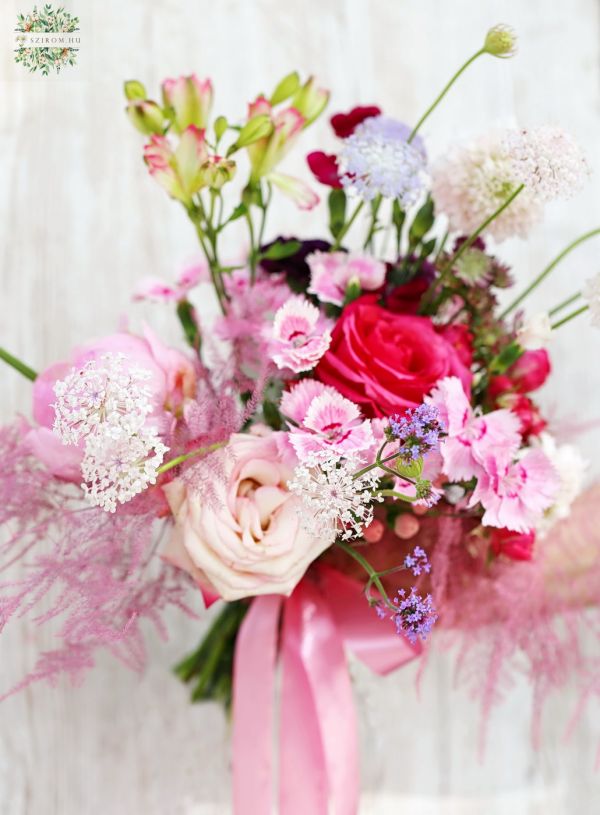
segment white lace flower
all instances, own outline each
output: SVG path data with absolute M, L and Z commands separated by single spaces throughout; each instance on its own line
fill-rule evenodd
M 586 281 L 582 290 L 582 295 L 588 304 L 591 317 L 591 325 L 600 329 L 600 274 L 597 274 L 596 276 Z
M 56 396 L 54 430 L 65 444 L 77 444 L 81 439 L 100 432 L 105 436 L 115 438 L 137 432 L 144 424 L 148 415 L 152 411 L 151 392 L 143 383 L 151 378 L 151 373 L 144 369 L 124 365 L 125 355 L 107 353 L 98 360 L 89 360 L 79 369 L 75 369 L 64 379 L 56 382 L 54 389 Z
M 156 482 L 158 470 L 168 449 L 160 440 L 153 428 L 145 428 L 130 436 L 122 435 L 116 438 L 99 433 L 88 437 L 82 462 L 83 490 L 91 503 L 109 512 L 114 512 L 117 506 L 130 500 Z
M 544 312 L 540 312 L 527 320 L 519 330 L 516 338 L 521 347 L 527 350 L 534 350 L 546 347 L 551 340 L 552 334 L 551 320 L 548 314 Z
M 575 446 L 568 444 L 559 445 L 554 437 L 548 433 L 541 433 L 539 439 L 540 446 L 558 474 L 560 481 L 560 485 L 555 502 L 544 514 L 537 527 L 538 536 L 543 537 L 550 528 L 559 520 L 566 518 L 570 515 L 572 504 L 583 489 L 585 473 L 590 463 L 581 454 Z
M 515 180 L 523 184 L 540 199 L 547 201 L 557 198 L 568 198 L 581 188 L 589 173 L 589 167 L 579 146 L 571 136 L 560 128 L 549 126 L 542 126 L 537 128 L 509 131 L 506 135 L 506 148 L 512 162 L 512 170 Z
M 374 470 L 358 478 L 354 478 L 355 473 L 359 471 L 362 465 L 360 458 L 353 456 L 342 458 L 317 453 L 311 455 L 295 469 L 293 478 L 288 484 L 288 488 L 301 499 L 301 518 L 306 529 L 314 536 L 338 535 L 345 540 L 362 536 L 364 527 L 369 525 L 373 518 L 373 501 L 383 501 L 382 496 L 373 496 L 373 490 L 377 488 L 379 479 Z

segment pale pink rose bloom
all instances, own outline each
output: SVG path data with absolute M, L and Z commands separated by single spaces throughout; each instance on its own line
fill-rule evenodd
M 366 254 L 338 252 L 315 252 L 306 258 L 311 272 L 311 279 L 308 292 L 315 295 L 323 302 L 328 302 L 342 307 L 345 299 L 347 287 L 350 282 L 356 282 L 363 291 L 370 291 L 379 289 L 385 281 L 386 267 L 384 263 Z
M 174 537 L 170 544 L 169 558 L 188 568 L 198 582 L 210 585 L 227 601 L 264 594 L 291 594 L 310 564 L 333 543 L 333 538 L 313 537 L 301 524 L 299 499 L 288 491 L 287 484 L 294 471 L 281 458 L 275 433 L 260 438 L 249 434 L 233 434 L 226 449 L 217 450 L 204 466 L 216 466 L 225 473 L 225 478 L 215 477 L 214 486 L 215 495 L 209 500 L 179 479 L 164 487 L 175 518 Z
M 195 395 L 198 375 L 195 363 L 180 351 L 166 346 L 146 327 L 143 338 L 123 332 L 107 336 L 74 349 L 70 361 L 56 363 L 41 372 L 33 384 L 33 417 L 38 426 L 28 432 L 26 439 L 31 452 L 55 475 L 73 480 L 80 480 L 81 474 L 79 468 L 82 452 L 80 447 L 63 445 L 59 438 L 51 432 L 54 422 L 55 383 L 69 374 L 73 368 L 79 369 L 88 361 L 94 359 L 98 360 L 106 353 L 123 354 L 128 364 L 147 370 L 152 375 L 147 383 L 152 395 L 153 411 L 148 421 L 172 424 L 175 417 L 180 415 L 185 400 Z
M 485 463 L 485 469 L 478 477 L 478 482 L 468 506 L 474 506 L 480 502 L 485 510 L 482 520 L 484 525 L 508 529 L 519 532 L 526 532 L 532 529 L 541 518 L 545 510 L 552 506 L 560 485 L 559 477 L 547 456 L 540 449 L 531 449 L 513 464 L 501 464 L 492 457 Z
M 331 335 L 322 318 L 319 309 L 301 296 L 289 298 L 278 310 L 274 317 L 270 355 L 279 369 L 288 368 L 297 373 L 313 369 L 330 346 Z
M 301 462 L 312 454 L 322 451 L 329 451 L 341 456 L 371 449 L 375 443 L 369 420 L 362 420 L 359 408 L 354 403 L 337 393 L 323 393 L 312 400 L 300 427 L 292 427 L 288 438 Z
M 520 422 L 517 416 L 509 410 L 503 409 L 479 415 L 472 408 L 458 377 L 446 377 L 439 382 L 426 401 L 437 407 L 448 434 L 441 444 L 440 448 L 444 464 L 444 472 L 452 480 L 467 480 L 480 474 L 486 460 L 493 456 L 506 463 L 512 460 L 521 443 Z

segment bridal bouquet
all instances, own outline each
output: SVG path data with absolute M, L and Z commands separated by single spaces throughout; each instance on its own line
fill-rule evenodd
M 39 374 L 3 349 L 0 356 L 33 382 L 32 420 L 21 418 L 1 431 L 0 512 L 4 566 L 24 561 L 17 579 L 0 585 L 0 625 L 43 604 L 36 621 L 60 620 L 61 647 L 41 655 L 35 671 L 18 686 L 66 671 L 77 679 L 102 645 L 136 669 L 145 661 L 141 622 L 147 618 L 163 631 L 162 612 L 174 604 L 193 616 L 216 601 L 224 601 L 200 647 L 175 668 L 193 687 L 193 698 L 233 703 L 234 795 L 238 812 L 272 812 L 271 736 L 276 665 L 282 665 L 279 781 L 280 812 L 355 812 L 357 796 L 357 743 L 346 650 L 383 675 L 419 655 L 433 627 L 460 641 L 460 661 L 486 709 L 497 698 L 502 671 L 519 658 L 542 696 L 578 667 L 584 695 L 600 688 L 597 663 L 578 651 L 577 637 L 600 601 L 600 542 L 593 524 L 586 528 L 593 493 L 575 500 L 582 489 L 585 462 L 574 447 L 558 442 L 532 396 L 552 372 L 546 346 L 553 332 L 585 312 L 600 326 L 600 276 L 545 314 L 528 314 L 523 301 L 574 247 L 600 233 L 598 227 L 576 239 L 513 299 L 501 293 L 514 279 L 495 249 L 505 238 L 530 234 L 548 201 L 577 192 L 589 171 L 576 141 L 555 126 L 493 131 L 438 158 L 430 157 L 422 127 L 464 70 L 478 58 L 513 56 L 515 33 L 497 25 L 414 126 L 403 123 L 372 104 L 331 116 L 336 152 L 309 151 L 312 186 L 281 171 L 280 165 L 327 106 L 329 94 L 314 80 L 288 74 L 269 95 L 258 94 L 241 120 L 212 115 L 213 84 L 194 75 L 164 80 L 158 103 L 137 80 L 126 82 L 127 115 L 145 138 L 143 157 L 150 175 L 185 212 L 197 234 L 203 259 L 185 268 L 176 280 L 143 279 L 132 298 L 171 305 L 181 324 L 188 351 L 169 347 L 148 327 L 89 340 Z M 281 193 L 306 210 L 320 203 L 316 187 L 327 198 L 328 232 L 320 237 L 268 236 L 268 214 Z M 242 226 L 248 231 L 244 249 L 227 238 Z

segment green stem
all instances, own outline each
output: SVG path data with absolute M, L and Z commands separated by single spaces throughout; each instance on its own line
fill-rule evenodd
M 551 316 L 557 313 L 566 307 L 574 302 L 581 297 L 581 292 L 576 292 L 575 294 L 563 301 L 553 308 L 547 313 Z
M 423 124 L 430 115 L 447 94 L 450 89 L 468 67 L 479 58 L 483 54 L 487 52 L 484 47 L 472 55 L 452 77 L 439 94 L 434 101 L 421 117 L 413 129 L 407 141 L 410 144 Z
M 344 225 L 340 231 L 332 247 L 332 251 L 336 251 L 340 246 L 343 239 L 349 230 L 356 219 L 362 208 L 365 202 L 361 200 L 358 204 L 348 221 Z
M 392 609 L 397 610 L 391 602 L 383 585 L 379 577 L 379 574 L 363 556 L 353 547 L 338 539 L 335 544 L 339 547 L 362 566 L 362 567 L 369 576 L 369 584 L 375 585 L 385 603 Z
M 226 313 L 224 288 L 222 290 L 221 280 L 216 259 L 212 255 L 208 245 L 206 244 L 207 237 L 197 219 L 191 213 L 190 216 L 194 224 L 198 238 L 208 263 L 209 269 L 214 290 L 218 300 L 221 311 L 224 315 Z
M 250 253 L 249 257 L 250 263 L 250 275 L 251 285 L 254 285 L 256 275 L 257 261 L 257 248 L 255 242 L 255 238 L 254 227 L 250 210 L 249 208 L 246 212 L 246 219 L 248 226 L 251 247 L 250 248 Z
M 505 201 L 462 243 L 458 249 L 442 268 L 438 278 L 433 282 L 423 298 L 421 309 L 426 308 L 431 304 L 436 289 L 443 281 L 447 274 L 464 253 L 496 218 L 511 204 L 524 188 L 524 183 L 517 187 Z
M 553 323 L 551 327 L 553 331 L 554 330 L 567 323 L 573 319 L 589 309 L 589 305 L 586 304 L 563 318 L 555 323 Z
M 218 442 L 206 447 L 196 449 L 188 453 L 183 454 L 172 459 L 159 467 L 157 471 L 159 473 L 165 472 L 175 467 L 189 459 L 197 456 L 210 453 L 225 446 L 228 442 L 224 441 L 222 442 Z
M 0 348 L 0 359 L 1 359 L 31 381 L 35 381 L 37 377 L 37 372 L 20 360 L 1 347 Z
M 394 490 L 390 489 L 384 489 L 380 490 L 376 490 L 376 494 L 385 497 L 393 497 L 398 498 L 406 502 L 413 503 L 417 501 L 417 497 L 410 497 L 404 494 Z
M 503 319 L 521 303 L 554 269 L 570 252 L 584 242 L 591 238 L 600 234 L 600 228 L 596 228 L 582 235 L 570 244 L 563 250 L 559 254 L 510 305 L 502 312 L 499 319 Z
M 383 199 L 379 194 L 372 204 L 372 211 L 371 209 L 372 218 L 371 225 L 362 248 L 367 249 L 371 244 L 377 226 L 379 209 L 380 209 Z

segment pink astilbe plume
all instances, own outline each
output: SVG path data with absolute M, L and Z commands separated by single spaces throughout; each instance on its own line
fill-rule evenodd
M 34 670 L 11 693 L 39 679 L 53 680 L 61 673 L 67 673 L 75 680 L 94 663 L 94 653 L 99 648 L 105 648 L 131 668 L 141 670 L 145 660 L 145 647 L 140 624 L 143 619 L 150 620 L 163 637 L 167 634 L 161 617 L 168 606 L 176 606 L 192 614 L 185 601 L 185 593 L 191 583 L 183 573 L 162 562 L 155 554 L 160 538 L 160 521 L 155 520 L 165 507 L 158 491 L 149 491 L 112 515 L 82 502 L 80 490 L 76 486 L 56 479 L 30 455 L 22 441 L 19 426 L 0 428 L 0 454 L 4 463 L 0 477 L 0 527 L 5 530 L 0 547 L 0 575 L 20 560 L 23 565 L 20 578 L 0 582 L 0 632 L 12 618 L 28 615 L 38 624 L 59 619 L 61 646 L 55 650 L 42 654 Z
M 577 500 L 570 518 L 558 523 L 543 541 L 537 541 L 534 560 L 517 562 L 500 557 L 487 566 L 485 554 L 464 544 L 469 532 L 464 519 L 445 517 L 431 523 L 430 534 L 433 596 L 440 615 L 438 630 L 445 629 L 446 643 L 455 647 L 457 679 L 466 683 L 480 702 L 482 710 L 481 747 L 484 742 L 486 724 L 492 707 L 500 702 L 517 674 L 524 672 L 533 688 L 535 703 L 532 721 L 533 742 L 539 741 L 540 720 L 544 703 L 552 693 L 574 680 L 581 696 L 574 717 L 580 716 L 587 701 L 600 693 L 600 542 L 598 518 L 600 488 L 595 486 Z

